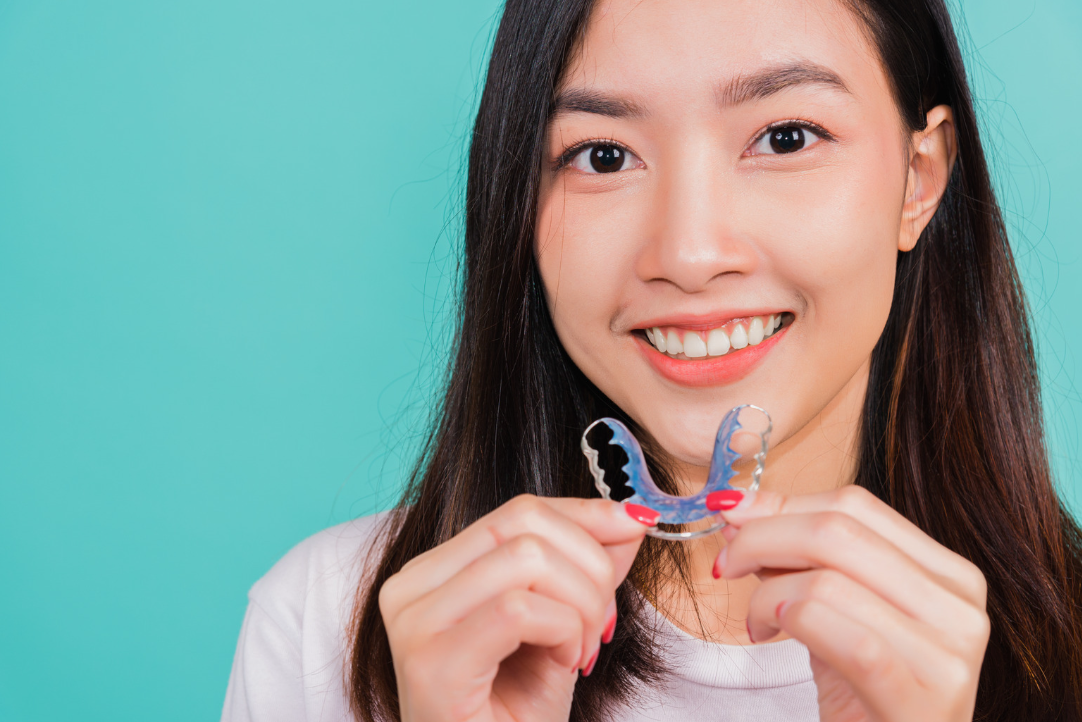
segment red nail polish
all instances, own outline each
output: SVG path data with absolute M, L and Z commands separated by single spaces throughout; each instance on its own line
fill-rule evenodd
M 583 669 L 582 676 L 587 678 L 593 670 L 598 658 L 599 654 L 599 650 L 594 652 L 594 654 L 584 670 Z
M 746 628 L 748 637 L 750 642 L 753 644 L 755 643 L 754 639 L 753 639 L 750 627 L 750 622 L 746 618 Z
M 661 513 L 642 505 L 628 503 L 624 505 L 627 513 L 635 520 L 648 526 L 654 526 L 657 522 L 661 515 Z
M 713 511 L 723 511 L 730 510 L 738 505 L 744 497 L 744 492 L 733 489 L 711 492 L 706 499 L 706 504 L 707 508 Z
M 607 624 L 601 638 L 602 644 L 607 644 L 611 642 L 614 636 L 615 628 L 617 617 L 615 611 Z
M 716 563 L 712 568 L 712 576 L 716 579 L 721 579 L 721 572 L 718 567 Z

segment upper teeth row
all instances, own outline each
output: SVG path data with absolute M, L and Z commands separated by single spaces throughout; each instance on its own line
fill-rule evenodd
M 757 345 L 765 338 L 770 336 L 782 323 L 781 313 L 765 317 L 755 316 L 747 324 L 739 323 L 734 324 L 729 332 L 719 327 L 706 332 L 684 331 L 682 340 L 675 327 L 664 331 L 659 327 L 645 330 L 646 335 L 653 346 L 662 352 L 672 356 L 683 354 L 690 358 L 698 358 L 708 356 L 721 356 L 732 350 L 738 350 L 750 345 Z

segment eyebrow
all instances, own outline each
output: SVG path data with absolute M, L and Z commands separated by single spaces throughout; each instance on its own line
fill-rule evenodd
M 763 100 L 788 88 L 803 85 L 825 85 L 849 94 L 849 89 L 836 73 L 818 64 L 806 62 L 796 62 L 766 68 L 748 75 L 739 75 L 717 90 L 717 99 L 720 106 L 727 107 L 758 100 Z
M 838 74 L 820 65 L 808 62 L 796 62 L 764 68 L 748 75 L 738 75 L 716 91 L 718 103 L 724 108 L 767 98 L 791 87 L 805 85 L 821 85 L 833 88 L 849 94 L 849 90 Z M 604 94 L 595 90 L 580 88 L 570 88 L 559 93 L 554 102 L 553 115 L 576 112 L 594 114 L 617 119 L 646 117 L 647 113 L 644 107 L 629 99 Z
M 554 103 L 553 115 L 572 112 L 589 113 L 618 119 L 627 118 L 638 118 L 646 115 L 645 110 L 635 102 L 628 99 L 610 96 L 593 90 L 577 88 L 573 88 L 560 92 Z

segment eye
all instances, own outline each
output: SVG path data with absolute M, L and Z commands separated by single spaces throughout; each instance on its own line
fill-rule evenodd
M 632 153 L 619 145 L 608 143 L 589 145 L 576 152 L 567 165 L 585 173 L 612 173 L 642 166 L 642 162 Z
M 820 134 L 800 125 L 782 125 L 770 129 L 756 141 L 752 149 L 754 155 L 765 154 L 791 154 L 811 146 L 823 139 Z

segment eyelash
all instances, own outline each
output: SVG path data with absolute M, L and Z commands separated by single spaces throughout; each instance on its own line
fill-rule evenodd
M 837 140 L 833 135 L 817 124 L 802 119 L 792 119 L 772 123 L 755 136 L 748 146 L 749 148 L 754 146 L 764 137 L 775 130 L 788 127 L 798 127 L 813 133 L 823 140 L 831 142 Z M 576 143 L 564 150 L 556 160 L 553 171 L 559 171 L 569 163 L 580 153 L 588 147 L 602 145 L 613 146 L 629 153 L 634 153 L 623 144 L 611 138 L 593 138 Z
M 576 143 L 565 150 L 561 154 L 557 159 L 555 163 L 554 171 L 559 171 L 569 163 L 580 153 L 587 148 L 594 146 L 611 146 L 616 147 L 625 152 L 634 153 L 623 144 L 611 138 L 593 138 Z
M 751 142 L 748 147 L 750 148 L 756 145 L 765 137 L 775 130 L 782 128 L 788 128 L 795 127 L 812 132 L 822 140 L 830 142 L 834 142 L 837 138 L 819 125 L 809 121 L 798 119 L 790 119 L 772 123 L 761 131 Z

